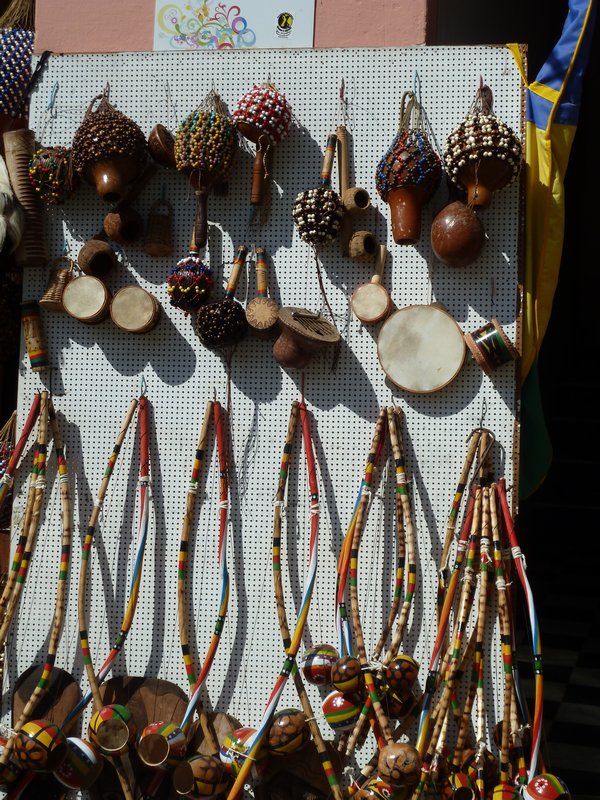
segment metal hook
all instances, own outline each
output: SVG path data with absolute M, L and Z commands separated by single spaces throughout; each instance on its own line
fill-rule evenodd
M 56 100 L 57 95 L 59 87 L 59 82 L 55 81 L 50 91 L 47 105 L 46 109 L 49 114 L 50 118 L 56 118 L 57 114 L 55 106 Z
M 140 377 L 139 391 L 139 395 L 140 397 L 144 397 L 146 396 L 147 388 L 147 383 L 144 375 L 142 374 L 141 379 Z
M 419 105 L 421 102 L 421 83 L 419 74 L 417 70 L 415 70 L 413 78 L 413 92 L 417 98 Z
M 479 421 L 479 427 L 481 428 L 483 425 L 484 420 L 487 410 L 487 401 L 485 397 L 483 399 L 482 397 L 481 413 Z

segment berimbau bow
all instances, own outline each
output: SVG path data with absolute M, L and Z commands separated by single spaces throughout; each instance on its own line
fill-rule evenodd
M 48 391 L 41 392 L 38 432 L 24 518 L 21 531 L 5 587 L 0 600 L 0 652 L 3 651 L 7 636 L 10 629 L 27 576 L 31 559 L 36 543 L 46 485 L 47 433 L 48 424 Z
M 227 561 L 227 532 L 229 504 L 228 456 L 227 447 L 225 442 L 223 412 L 221 405 L 218 401 L 214 401 L 213 409 L 219 464 L 219 521 L 218 560 L 220 580 L 220 594 L 218 614 L 202 668 L 195 683 L 180 727 L 187 737 L 193 720 L 194 714 L 200 700 L 201 693 L 213 663 L 220 641 L 228 610 L 230 585 Z
M 293 401 L 280 465 L 278 485 L 276 492 L 272 544 L 272 570 L 278 620 L 284 647 L 287 653 L 291 639 L 285 604 L 282 580 L 281 565 L 282 510 L 289 471 L 289 465 L 298 415 L 299 402 Z M 319 755 L 324 774 L 335 800 L 342 800 L 343 797 L 335 771 L 317 722 L 297 664 L 293 663 L 292 676 L 299 699 Z
M 532 736 L 531 753 L 529 767 L 529 781 L 533 779 L 537 773 L 540 750 L 542 730 L 543 702 L 543 667 L 541 638 L 533 594 L 527 575 L 525 559 L 518 542 L 506 494 L 506 484 L 504 479 L 498 481 L 497 488 L 503 524 L 509 538 L 512 555 L 525 597 L 527 606 L 533 646 L 533 659 L 535 679 L 535 699 L 532 729 Z
M 99 684 L 96 678 L 90 654 L 86 607 L 87 584 L 90 553 L 102 507 L 115 466 L 129 427 L 138 406 L 138 399 L 132 399 L 115 441 L 112 452 L 107 462 L 90 517 L 82 546 L 78 591 L 78 613 L 80 645 L 84 664 L 90 686 L 90 690 L 67 716 L 63 727 L 68 728 L 78 717 L 87 706 L 92 698 L 100 709 L 102 705 L 102 700 L 99 694 Z
M 387 417 L 387 426 L 395 469 L 395 521 L 397 545 L 397 557 L 393 600 L 386 622 L 371 656 L 371 661 L 377 663 L 400 609 L 400 614 L 394 635 L 382 662 L 385 667 L 397 654 L 404 635 L 416 587 L 416 546 L 415 531 L 409 494 L 402 434 L 400 423 L 403 418 L 401 410 L 390 406 L 380 412 Z M 364 723 L 371 707 L 371 697 L 368 696 L 347 745 L 346 754 L 351 755 L 359 739 Z M 402 594 L 407 554 L 408 556 L 408 569 L 407 584 L 401 609 Z M 380 436 L 378 447 L 383 444 L 384 436 Z
M 0 480 L 0 509 L 2 508 L 12 486 L 15 472 L 21 459 L 22 453 L 31 432 L 39 415 L 41 398 L 40 393 L 35 392 L 30 410 L 23 427 L 22 433 L 14 447 L 4 472 Z
M 404 636 L 416 588 L 416 536 L 406 472 L 406 458 L 401 425 L 404 415 L 399 408 L 387 407 L 388 427 L 395 467 L 396 481 L 396 503 L 397 507 L 396 514 L 399 544 L 399 558 L 402 569 L 399 573 L 400 586 L 398 586 L 398 573 L 396 580 L 396 593 L 400 599 L 405 563 L 405 548 L 408 561 L 407 584 L 397 626 L 390 645 L 383 659 L 383 664 L 387 665 L 397 655 Z M 379 657 L 376 650 L 375 660 Z
M 320 514 L 319 509 L 319 495 L 315 461 L 308 413 L 303 398 L 299 405 L 299 409 L 308 475 L 310 502 L 309 567 L 297 620 L 282 668 L 269 698 L 258 729 L 252 737 L 239 772 L 228 795 L 228 800 L 237 800 L 243 791 L 246 780 L 255 761 L 271 723 L 289 676 L 293 671 L 300 646 L 310 607 L 315 583 L 317 567 L 318 534 Z
M 14 727 L 12 734 L 0 756 L 0 765 L 7 764 L 14 744 L 14 737 L 31 717 L 48 688 L 52 674 L 65 617 L 72 534 L 72 510 L 67 463 L 64 452 L 64 447 L 52 401 L 49 399 L 49 417 L 53 435 L 57 464 L 60 491 L 62 532 L 60 554 L 60 559 L 55 606 L 45 662 L 40 678 Z
M 338 633 L 339 651 L 341 656 L 353 654 L 353 648 L 351 628 L 347 612 L 345 597 L 349 576 L 352 543 L 358 510 L 361 500 L 366 481 L 372 481 L 372 473 L 379 459 L 385 440 L 384 436 L 379 436 L 374 451 L 370 451 L 367 461 L 367 467 L 363 473 L 352 516 L 341 547 L 338 562 L 336 585 L 336 628 Z
M 449 580 L 440 571 L 440 582 L 438 586 L 438 605 L 443 600 L 442 606 L 438 613 L 438 627 L 435 641 L 431 653 L 422 704 L 416 747 L 422 753 L 426 752 L 431 712 L 431 704 L 437 683 L 439 667 L 459 578 L 460 570 L 464 560 L 472 530 L 472 516 L 475 499 L 470 492 L 469 501 L 457 543 L 454 563 Z M 463 496 L 469 471 L 474 457 L 473 440 L 479 445 L 483 431 L 478 428 L 469 438 L 468 451 L 454 497 L 447 525 L 447 531 L 451 532 L 449 541 L 447 534 L 444 550 L 447 542 L 449 548 L 454 532 L 460 500 Z M 493 438 L 479 462 L 484 461 L 488 451 L 493 442 Z M 443 554 L 442 564 L 446 558 Z
M 203 421 L 196 448 L 186 499 L 186 508 L 183 520 L 180 538 L 178 564 L 178 618 L 179 634 L 181 650 L 189 687 L 192 692 L 197 679 L 190 651 L 187 616 L 186 612 L 187 606 L 186 580 L 190 535 L 196 502 L 199 478 L 206 452 L 209 426 L 213 410 L 213 401 L 207 401 Z M 200 701 L 198 701 L 197 708 L 205 736 L 213 753 L 218 752 L 219 745 Z
M 388 719 L 380 702 L 370 662 L 367 655 L 359 607 L 358 582 L 358 556 L 367 509 L 371 492 L 372 480 L 372 454 L 377 451 L 379 439 L 384 436 L 385 425 L 387 417 L 387 410 L 382 408 L 377 421 L 369 456 L 365 470 L 365 482 L 354 525 L 350 566 L 350 596 L 353 628 L 358 656 L 368 697 L 376 718 L 380 731 L 380 744 L 391 743 L 393 739 Z
M 99 712 L 103 706 L 99 688 L 124 643 L 135 612 L 141 569 L 141 560 L 139 556 L 140 542 L 145 546 L 145 535 L 147 530 L 148 512 L 147 506 L 148 472 L 147 402 L 143 394 L 139 400 L 133 399 L 130 404 L 108 460 L 91 514 L 82 548 L 78 593 L 78 612 L 80 645 L 84 664 L 90 686 L 88 692 L 69 714 L 62 726 L 67 730 L 72 725 L 89 703 L 93 700 L 94 712 Z M 87 582 L 89 571 L 89 557 L 102 506 L 115 465 L 130 424 L 139 403 L 140 411 L 139 419 L 140 435 L 140 521 L 138 537 L 138 549 L 130 592 L 130 598 L 116 643 L 100 671 L 96 677 L 90 651 L 86 608 Z M 126 800 L 133 800 L 133 793 L 119 756 L 115 756 L 111 759 Z

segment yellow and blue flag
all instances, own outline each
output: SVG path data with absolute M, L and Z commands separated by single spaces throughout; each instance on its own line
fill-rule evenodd
M 527 83 L 520 51 L 517 45 L 509 45 L 527 86 L 526 150 L 526 197 L 524 307 L 521 371 L 522 384 L 521 405 L 521 446 L 520 493 L 523 498 L 534 491 L 544 479 L 552 458 L 552 451 L 543 416 L 537 366 L 538 355 L 549 321 L 559 273 L 563 243 L 565 211 L 564 180 L 578 119 L 581 102 L 583 78 L 588 62 L 596 10 L 596 0 L 570 0 L 567 17 L 560 38 L 533 82 Z

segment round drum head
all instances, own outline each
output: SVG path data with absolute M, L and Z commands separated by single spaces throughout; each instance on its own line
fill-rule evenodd
M 382 320 L 388 315 L 391 304 L 391 299 L 388 292 L 381 284 L 375 283 L 361 284 L 356 288 L 352 295 L 351 302 L 352 309 L 358 320 L 365 324 L 374 324 Z
M 110 298 L 110 294 L 107 288 L 101 280 L 94 276 L 86 275 L 74 279 L 65 286 L 62 297 L 63 307 L 68 314 L 82 322 L 91 323 L 98 323 L 107 316 Z
M 445 311 L 435 306 L 415 305 L 398 310 L 390 316 L 381 329 L 378 341 L 378 355 L 381 366 L 389 379 L 401 389 L 416 393 L 431 393 L 443 388 L 456 378 L 463 364 L 466 348 L 462 332 L 453 318 Z
M 128 332 L 139 333 L 151 330 L 158 322 L 160 311 L 160 306 L 156 298 L 141 287 L 132 284 L 121 289 L 114 295 L 110 308 L 111 317 L 114 323 L 123 330 Z

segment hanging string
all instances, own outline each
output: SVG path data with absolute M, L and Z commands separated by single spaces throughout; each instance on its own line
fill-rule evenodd
M 52 126 L 57 116 L 56 104 L 56 100 L 59 88 L 59 82 L 55 81 L 50 91 L 40 134 L 39 139 L 40 144 L 44 144 L 44 139 L 46 134 Z

